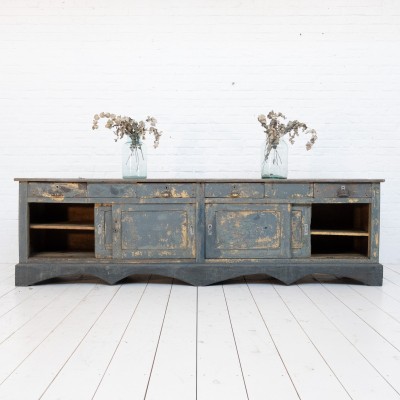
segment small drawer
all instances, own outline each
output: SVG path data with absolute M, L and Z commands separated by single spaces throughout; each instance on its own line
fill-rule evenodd
M 264 188 L 262 183 L 258 184 L 258 183 L 206 183 L 205 186 L 205 197 L 212 198 L 223 198 L 227 197 L 234 198 L 260 198 L 264 197 Z
M 195 184 L 186 184 L 164 183 L 141 183 L 136 185 L 137 197 L 142 198 L 192 198 L 196 196 Z
M 313 183 L 265 183 L 265 197 L 271 198 L 284 199 L 296 199 L 313 198 Z
M 72 198 L 87 197 L 87 187 L 86 183 L 61 183 L 56 182 L 50 183 L 34 182 L 28 183 L 28 197 L 36 197 L 59 198 L 59 199 L 66 198 Z
M 136 197 L 136 189 L 135 191 L 136 186 L 135 184 L 117 183 L 113 184 L 93 183 L 88 183 L 88 196 L 96 198 L 107 197 L 115 197 L 132 198 Z
M 372 185 L 368 183 L 339 183 L 314 183 L 314 197 L 317 198 L 367 198 L 372 197 Z

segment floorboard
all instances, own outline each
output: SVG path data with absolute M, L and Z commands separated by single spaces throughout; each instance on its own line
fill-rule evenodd
M 388 383 L 392 387 L 398 392 L 400 392 L 400 352 L 389 342 L 357 315 L 333 294 L 337 285 L 334 285 L 329 292 L 325 286 L 309 284 L 311 285 L 301 285 L 300 288 L 314 304 L 344 336 L 381 375 Z M 353 365 L 354 370 L 358 369 L 358 364 Z
M 152 278 L 131 320 L 127 329 L 118 345 L 110 363 L 107 368 L 93 398 L 98 399 L 113 400 L 130 398 L 137 399 L 144 399 L 151 372 L 162 327 L 171 291 L 172 283 L 171 279 L 161 278 Z
M 289 287 L 276 285 L 275 288 L 279 295 L 285 303 L 293 316 L 324 359 L 327 364 L 353 400 L 376 400 L 376 393 L 380 393 L 385 400 L 393 400 L 398 399 L 398 394 L 381 375 L 346 338 L 336 327 L 315 305 L 304 293 L 299 287 L 295 286 Z M 357 364 L 357 369 L 352 368 Z
M 0 319 L 4 315 L 32 297 L 37 291 L 37 287 L 31 287 L 27 288 L 15 288 L 0 298 Z
M 50 309 L 47 314 L 50 318 L 53 307 L 49 307 L 53 302 L 54 300 L 61 301 L 63 296 L 70 296 L 70 292 L 75 292 L 79 285 L 70 286 L 66 285 L 49 285 L 47 286 L 42 286 L 37 292 L 32 295 L 29 302 L 24 302 L 18 305 L 0 318 L 0 349 L 3 342 L 27 324 L 35 325 L 37 319 L 41 320 L 42 318 L 41 313 L 48 308 Z M 30 288 L 24 288 L 23 291 L 27 292 Z
M 400 351 L 400 323 L 387 314 L 383 312 L 377 306 L 370 302 L 348 286 L 346 285 L 330 285 L 328 284 L 324 286 L 337 298 L 367 324 L 378 333 L 386 340 L 392 344 L 396 349 Z
M 37 315 L 22 327 L 8 337 L 0 344 L 0 358 L 2 361 L 0 364 L 0 399 L 11 398 L 11 393 L 8 389 L 9 385 L 6 383 L 16 370 L 33 351 L 44 342 L 51 333 L 85 297 L 91 289 L 82 285 L 77 285 L 65 291 L 63 296 L 59 296 L 53 301 Z M 40 369 L 36 368 L 35 370 L 40 372 L 46 363 L 43 364 Z M 21 386 L 14 387 L 14 389 L 22 390 Z
M 15 290 L 15 281 L 13 272 L 12 274 L 4 278 L 0 281 L 0 298 L 13 290 Z
M 93 288 L 67 315 L 46 337 L 18 366 L 12 375 L 7 377 L 0 387 L 0 397 L 2 400 L 14 398 L 15 389 L 19 390 L 21 398 L 31 398 L 38 399 L 45 390 L 77 346 L 78 346 L 92 326 L 103 312 L 118 290 L 121 286 L 114 286 L 98 285 Z M 42 365 L 40 369 L 34 367 L 38 365 Z
M 87 334 L 74 350 L 70 357 L 66 360 L 57 374 L 42 393 L 41 399 L 91 399 L 94 395 L 104 373 L 123 335 L 146 288 L 147 282 L 141 283 L 127 283 L 121 286 Z
M 248 399 L 248 396 L 230 321 L 223 290 L 221 284 L 207 287 L 198 287 L 198 337 L 197 400 L 218 400 L 222 399 L 239 400 L 243 400 Z
M 132 399 L 139 400 L 274 400 L 343 400 L 400 400 L 400 268 L 396 265 L 385 266 L 383 287 L 364 286 L 345 279 L 341 280 L 320 276 L 304 279 L 296 285 L 286 286 L 264 276 L 245 277 L 206 287 L 193 287 L 172 279 L 146 275 L 133 277 L 117 285 L 106 285 L 93 278 L 62 279 L 31 287 L 14 287 L 13 265 L 2 263 L 0 267 L 0 400 L 53 400 Z
M 197 348 L 196 343 L 197 320 L 196 316 L 197 308 L 197 288 L 180 283 L 174 282 L 172 288 L 158 347 L 148 387 L 145 398 L 147 400 L 173 400 L 177 399 L 196 400 L 196 352 Z
M 318 400 L 322 398 L 332 400 L 351 399 L 351 397 L 324 358 L 299 324 L 271 283 L 264 283 L 262 282 L 252 283 L 249 278 L 249 286 L 260 311 L 260 313 L 274 340 L 280 352 L 284 363 L 301 399 Z
M 268 389 L 268 399 L 284 400 L 299 399 L 297 392 L 281 358 L 278 350 L 269 332 L 260 315 L 257 307 L 246 283 L 242 279 L 240 283 L 236 284 L 224 285 L 223 287 L 237 349 L 249 398 L 252 400 L 264 400 L 266 397 L 266 386 Z

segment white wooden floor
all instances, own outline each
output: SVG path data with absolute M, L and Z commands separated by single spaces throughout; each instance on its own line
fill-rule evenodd
M 383 287 L 369 287 L 342 281 L 308 279 L 297 285 L 285 286 L 261 277 L 248 277 L 208 287 L 192 287 L 170 279 L 151 276 L 137 277 L 121 285 L 110 286 L 88 279 L 73 283 L 61 282 L 26 288 L 14 287 L 13 266 L 0 264 L 0 399 L 75 399 L 192 400 L 324 399 L 383 400 L 400 399 L 400 266 L 385 267 Z

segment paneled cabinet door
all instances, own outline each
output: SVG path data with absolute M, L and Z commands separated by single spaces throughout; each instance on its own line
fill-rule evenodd
M 113 241 L 113 228 L 112 209 L 111 205 L 97 204 L 95 206 L 95 254 L 97 258 L 112 258 Z
M 126 204 L 113 206 L 114 235 L 113 250 L 113 258 L 130 259 L 151 259 L 174 258 L 195 258 L 195 204 L 166 204 Z
M 290 257 L 290 206 L 277 204 L 207 204 L 206 209 L 206 258 L 285 258 Z
M 292 205 L 291 212 L 291 244 L 292 256 L 297 258 L 306 257 L 310 257 L 311 253 L 311 238 L 310 234 L 311 212 L 311 205 Z

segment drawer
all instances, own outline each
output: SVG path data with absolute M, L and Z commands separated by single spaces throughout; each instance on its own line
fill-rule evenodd
M 264 188 L 262 183 L 258 184 L 258 183 L 206 183 L 205 186 L 205 197 L 212 198 L 223 198 L 227 197 L 234 198 L 260 198 L 264 197 Z
M 286 199 L 294 199 L 313 198 L 313 183 L 265 183 L 265 197 L 271 198 Z
M 56 182 L 48 183 L 36 182 L 32 182 L 28 184 L 28 197 L 37 197 L 60 198 L 72 198 L 87 197 L 87 187 L 86 183 L 66 183 Z
M 196 187 L 194 184 L 162 183 L 141 183 L 136 185 L 137 197 L 142 198 L 192 198 L 196 196 Z
M 345 198 L 349 197 L 358 198 L 365 198 L 372 197 L 372 184 L 368 183 L 339 183 L 314 183 L 314 198 Z
M 91 197 L 121 197 L 125 198 L 136 197 L 136 189 L 135 191 L 136 186 L 135 184 L 123 183 L 108 184 L 98 183 L 88 183 L 88 196 Z

